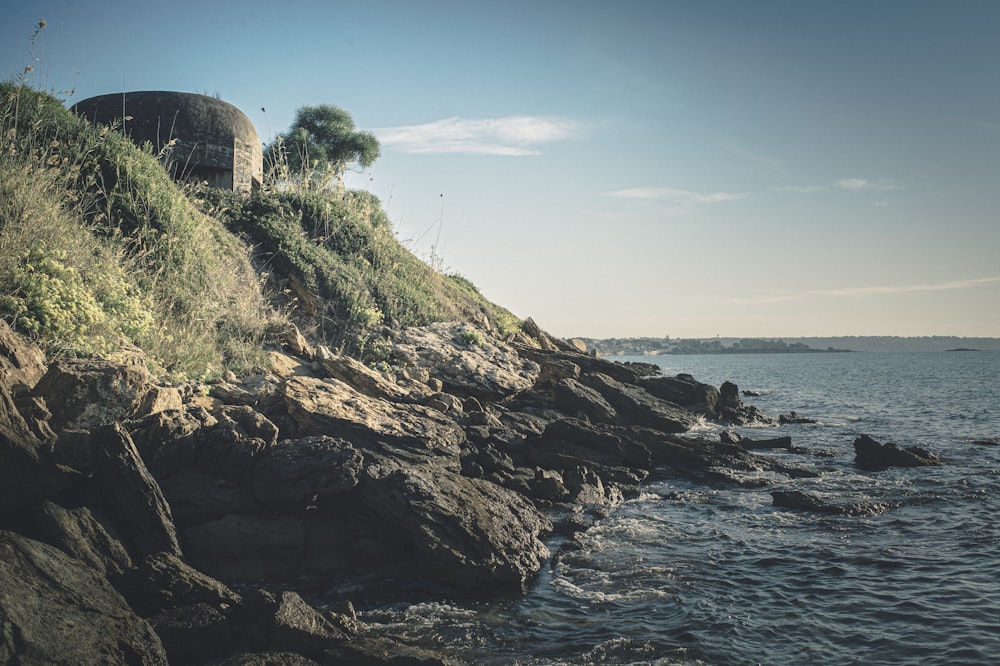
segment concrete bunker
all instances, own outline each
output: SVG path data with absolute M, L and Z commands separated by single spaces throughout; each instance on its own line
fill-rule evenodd
M 157 154 L 174 139 L 167 168 L 173 179 L 185 181 L 207 181 L 210 186 L 249 194 L 260 187 L 263 173 L 263 164 L 260 140 L 249 118 L 235 106 L 216 98 L 198 94 L 163 91 L 139 91 L 102 95 L 82 100 L 72 107 L 73 111 L 93 122 L 109 125 L 115 122 L 138 146 L 150 142 Z

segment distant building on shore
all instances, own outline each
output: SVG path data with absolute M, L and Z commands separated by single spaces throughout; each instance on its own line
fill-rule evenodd
M 169 148 L 168 170 L 174 179 L 189 181 L 205 181 L 211 186 L 247 194 L 259 188 L 262 182 L 263 168 L 261 144 L 257 132 L 248 117 L 236 107 L 216 98 L 198 94 L 162 91 L 140 91 L 103 95 L 81 100 L 71 110 L 93 122 L 108 125 L 115 124 L 139 146 L 149 141 L 156 153 Z

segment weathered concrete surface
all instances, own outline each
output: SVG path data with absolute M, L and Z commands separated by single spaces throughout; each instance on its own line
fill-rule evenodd
M 178 179 L 206 180 L 213 186 L 248 193 L 258 188 L 262 182 L 263 165 L 261 144 L 257 133 L 248 117 L 233 105 L 216 98 L 190 93 L 163 91 L 137 91 L 96 96 L 80 101 L 72 107 L 73 111 L 93 122 L 109 125 L 115 122 L 138 146 L 149 141 L 158 154 L 172 140 L 176 141 L 171 150 L 172 176 Z

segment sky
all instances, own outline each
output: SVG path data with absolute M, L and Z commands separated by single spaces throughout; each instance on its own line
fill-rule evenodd
M 358 127 L 379 137 L 382 155 L 370 169 L 350 174 L 350 184 L 378 195 L 403 245 L 442 271 L 466 276 L 490 299 L 561 337 L 780 337 L 866 335 L 1000 337 L 1000 2 L 967 0 L 706 0 L 360 1 L 20 0 L 0 7 L 0 78 L 18 78 L 73 103 L 91 96 L 128 90 L 174 90 L 219 96 L 247 113 L 265 143 L 288 128 L 299 106 L 333 103 L 350 113 Z M 47 25 L 32 42 L 32 32 L 43 17 Z

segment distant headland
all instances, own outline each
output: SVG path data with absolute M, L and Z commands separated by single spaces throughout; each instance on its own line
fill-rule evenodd
M 589 349 L 594 349 L 607 356 L 620 356 L 702 354 L 814 353 L 873 352 L 891 352 L 990 351 L 1000 351 L 1000 338 L 970 338 L 951 336 L 932 336 L 910 337 L 888 336 L 840 336 L 836 337 L 789 337 L 773 339 L 757 338 L 728 338 L 724 337 L 704 338 L 660 338 L 644 337 L 599 339 L 580 337 Z

